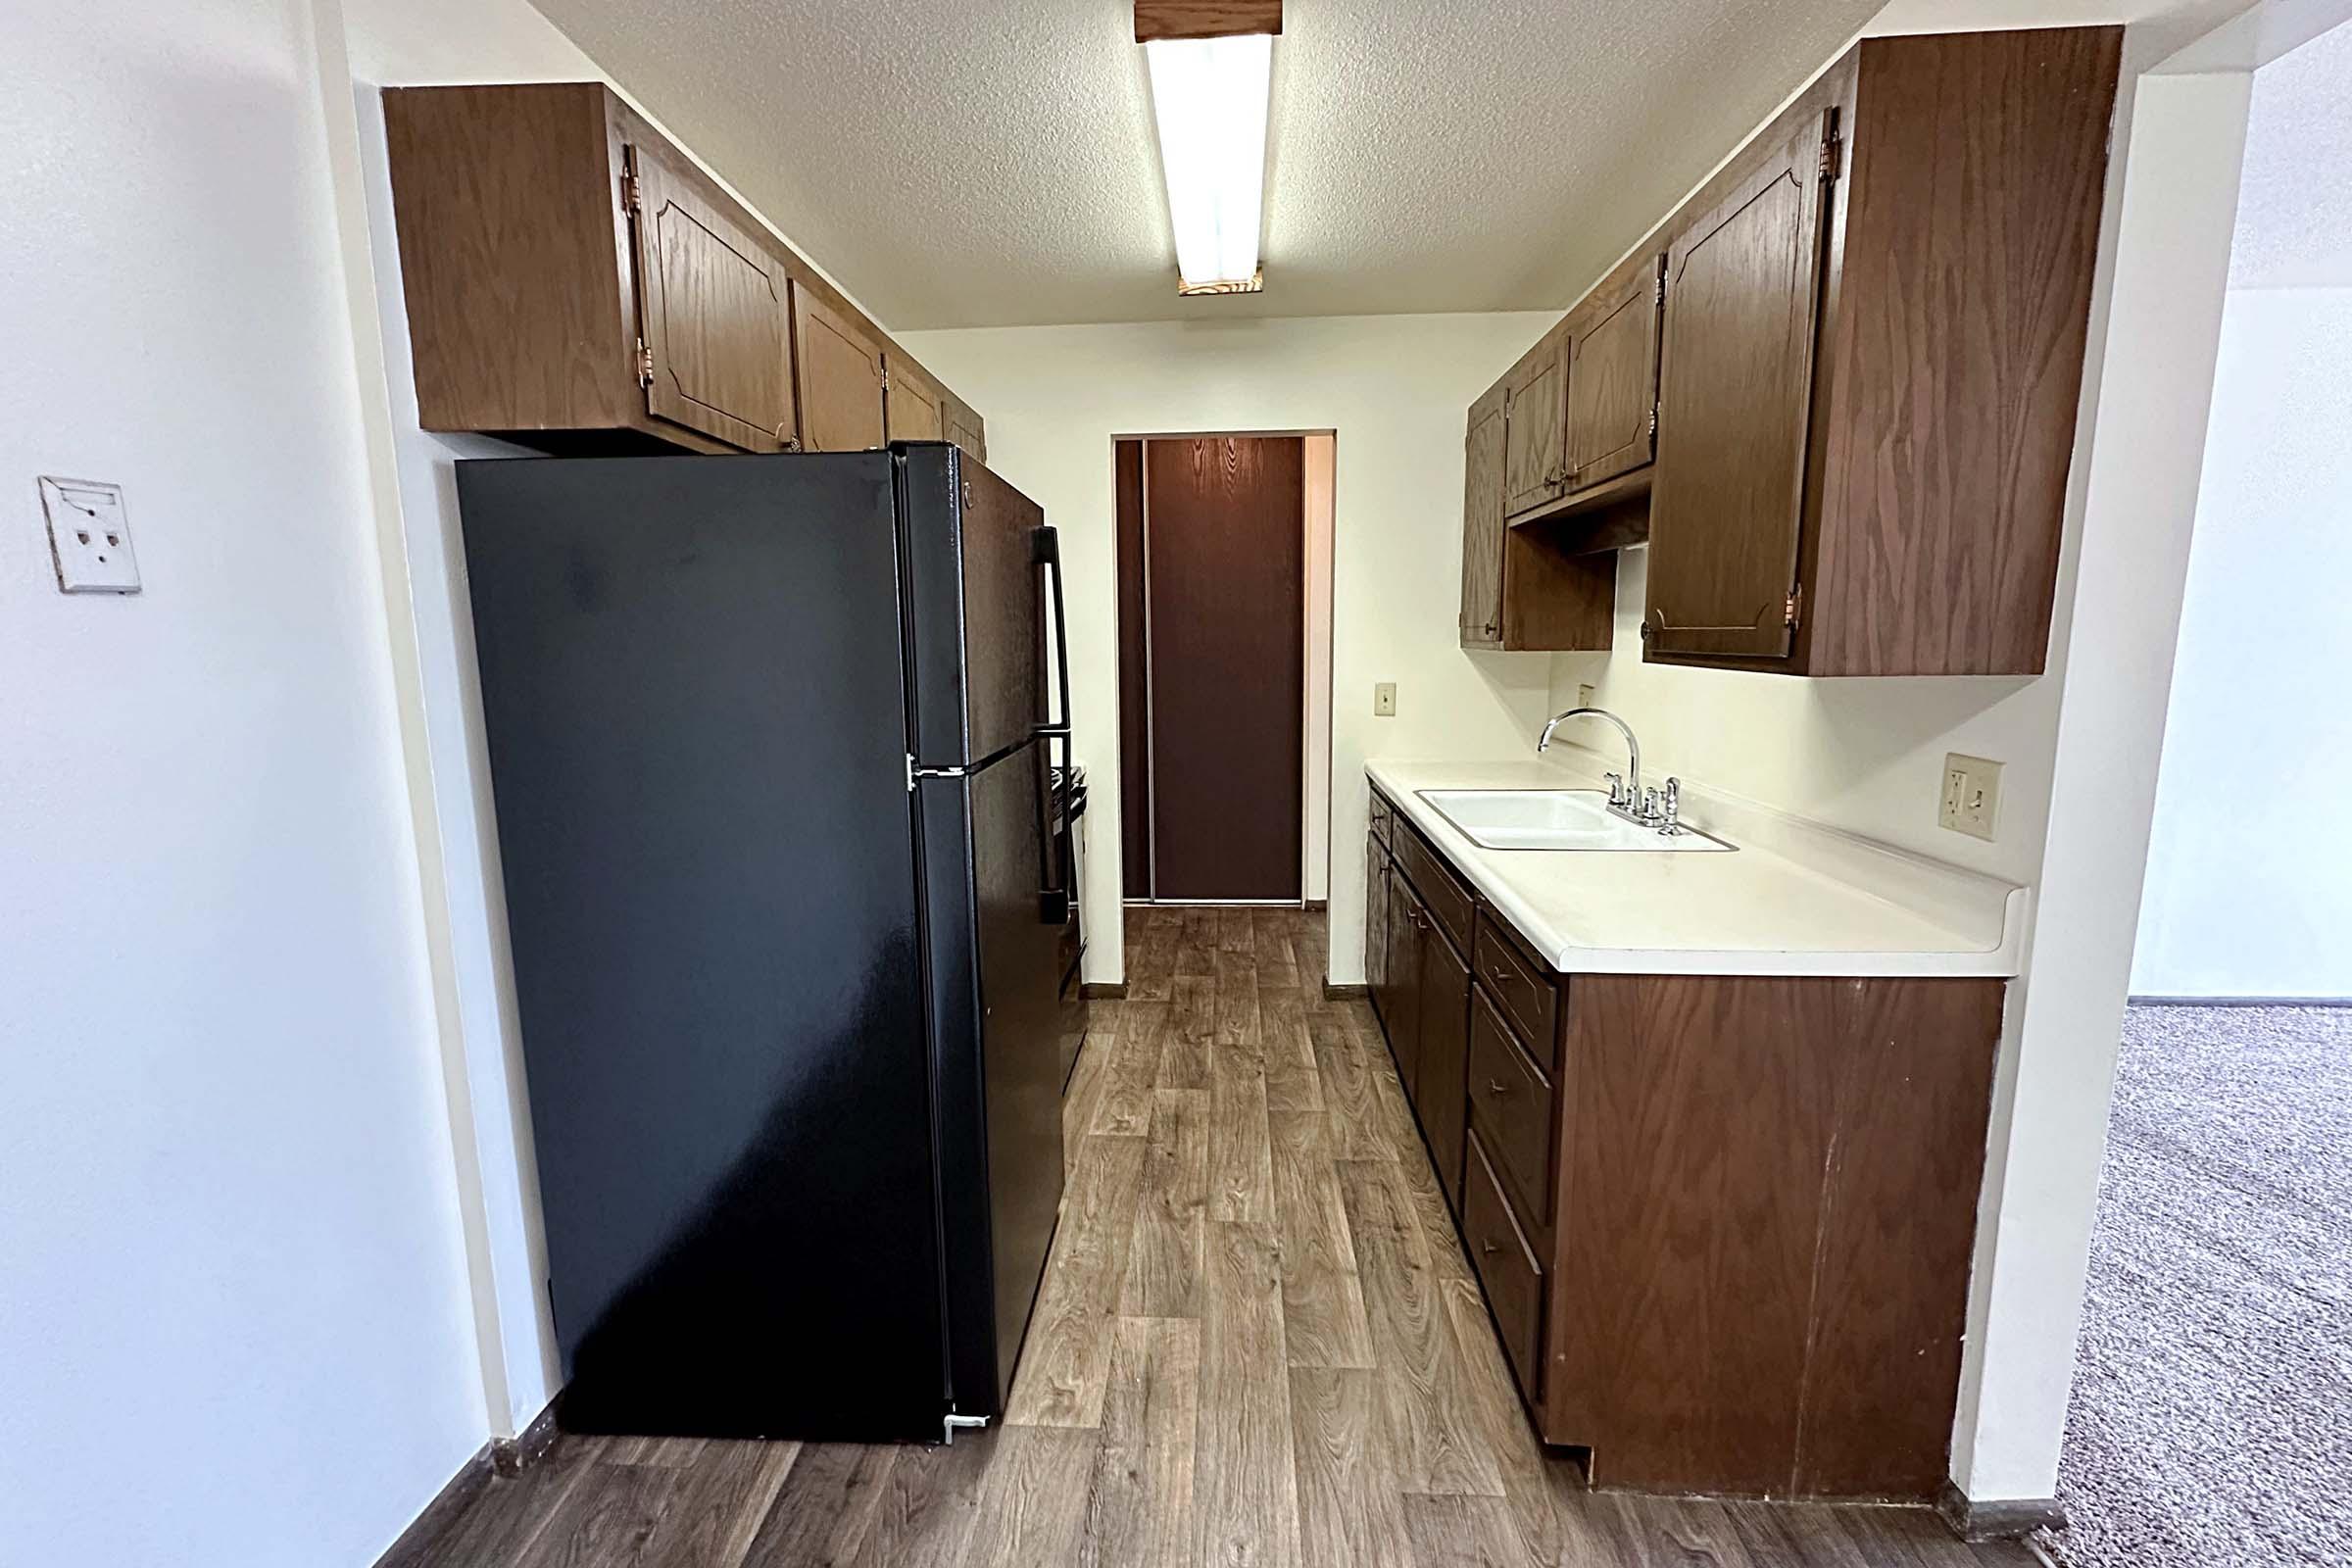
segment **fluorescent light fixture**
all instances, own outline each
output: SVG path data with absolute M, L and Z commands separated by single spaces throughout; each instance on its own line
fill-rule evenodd
M 1272 35 L 1253 34 L 1200 39 L 1155 39 L 1145 44 L 1181 284 L 1186 290 L 1254 288 L 1258 272 L 1270 91 Z

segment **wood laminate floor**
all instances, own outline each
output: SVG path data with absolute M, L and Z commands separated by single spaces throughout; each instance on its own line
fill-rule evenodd
M 1128 997 L 1097 1004 L 1065 1109 L 1070 1186 L 1004 1424 L 940 1448 L 567 1437 L 522 1476 L 492 1481 L 427 1540 L 405 1542 L 388 1562 L 496 1568 L 780 1568 L 784 1565 L 1200 1565 L 1204 1568 L 1501 1565 L 1937 1568 L 2035 1562 L 2023 1547 L 1963 1545 L 1927 1510 L 1724 1502 L 1589 1492 L 1573 1458 L 1544 1451 L 1533 1438 L 1373 1017 L 1364 1002 L 1324 999 L 1322 916 L 1309 911 L 1158 907 L 1128 910 Z

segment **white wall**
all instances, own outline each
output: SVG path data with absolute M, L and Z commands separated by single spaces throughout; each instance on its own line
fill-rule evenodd
M 2180 997 L 2352 998 L 2352 819 L 2328 808 L 2352 777 L 2352 692 L 2341 679 L 2352 659 L 2352 179 L 2312 177 L 2352 155 L 2352 26 L 2341 26 L 2255 74 L 2233 256 L 2132 981 L 2134 994 Z
M 1090 773 L 1089 907 L 1118 908 L 1121 895 L 1112 439 L 1126 433 L 1327 429 L 1336 430 L 1330 925 L 1332 980 L 1361 983 L 1366 794 L 1362 766 L 1368 756 L 1484 758 L 1527 751 L 1544 716 L 1549 663 L 1544 655 L 1466 655 L 1457 645 L 1464 409 L 1548 325 L 1548 316 L 1519 315 L 1316 318 L 905 333 L 902 341 L 986 416 L 991 466 L 1042 504 L 1061 533 L 1068 579 L 1077 755 Z M 1090 933 L 1086 979 L 1116 983 L 1125 973 L 1117 930 Z M 1371 716 L 1371 686 L 1388 679 L 1399 685 L 1396 716 Z
M 0 139 L 10 148 L 10 198 L 0 216 L 0 310 L 14 391 L 0 438 L 0 1557 L 12 1563 L 345 1564 L 369 1562 L 486 1436 L 423 950 L 420 906 L 307 12 L 275 0 L 173 8 L 130 0 L 0 9 Z M 63 598 L 53 580 L 33 484 L 39 472 L 122 481 L 147 589 L 137 598 Z

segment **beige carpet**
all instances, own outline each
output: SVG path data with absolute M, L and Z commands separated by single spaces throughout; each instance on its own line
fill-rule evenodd
M 2068 1568 L 2172 1568 L 2352 1563 L 2352 1008 L 2165 1006 L 2134 1007 L 2127 1019 L 2059 1490 L 2072 1528 L 2041 1544 Z

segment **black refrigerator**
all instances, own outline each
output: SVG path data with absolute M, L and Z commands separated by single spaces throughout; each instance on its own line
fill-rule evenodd
M 1069 887 L 1050 835 L 1049 751 L 1067 747 L 1066 690 L 1057 551 L 1038 506 L 952 446 L 924 443 L 853 454 L 461 462 L 457 478 L 564 1394 L 561 1424 L 593 1432 L 937 1441 L 955 1425 L 1001 1415 L 1056 1220 L 1062 1176 L 1056 1007 Z

